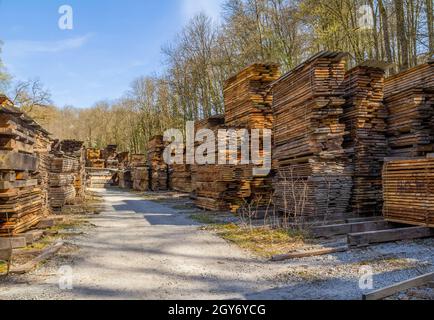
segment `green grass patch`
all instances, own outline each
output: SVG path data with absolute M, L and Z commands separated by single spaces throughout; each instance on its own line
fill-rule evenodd
M 0 275 L 5 274 L 6 274 L 7 270 L 7 264 L 6 262 L 0 261 Z
M 222 238 L 235 244 L 244 249 L 248 250 L 257 255 L 262 257 L 269 258 L 274 255 L 284 254 L 301 247 L 305 244 L 305 237 L 302 233 L 296 232 L 289 232 L 284 229 L 274 229 L 267 227 L 258 227 L 250 228 L 241 226 L 234 224 L 221 224 L 205 227 L 206 230 L 214 231 Z
M 190 215 L 190 218 L 195 221 L 204 224 L 209 224 L 207 225 L 214 224 L 217 222 L 215 218 L 211 215 L 206 213 L 196 213 L 198 214 L 194 214 Z

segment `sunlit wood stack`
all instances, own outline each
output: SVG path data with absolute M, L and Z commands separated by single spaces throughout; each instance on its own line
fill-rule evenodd
M 149 182 L 150 182 L 149 177 L 149 171 L 148 167 L 138 167 L 132 169 L 133 181 L 133 190 L 138 191 L 148 191 L 150 187 Z
M 101 156 L 105 161 L 105 166 L 106 168 L 117 169 L 119 166 L 119 162 L 117 158 L 117 145 L 108 145 L 102 152 Z
M 130 169 L 123 169 L 118 171 L 119 187 L 122 189 L 132 189 L 133 187 L 133 179 L 132 170 Z
M 280 78 L 280 73 L 279 66 L 275 64 L 261 64 L 257 63 L 250 66 L 231 78 L 226 82 L 224 90 L 225 110 L 225 125 L 230 128 L 248 129 L 250 134 L 252 129 L 267 129 L 271 130 L 273 127 L 273 112 L 272 108 L 273 98 L 270 86 L 273 82 Z M 234 182 L 238 183 L 238 190 L 235 198 L 231 195 L 230 199 L 234 211 L 247 204 L 259 207 L 269 206 L 273 192 L 272 187 L 272 179 L 270 174 L 264 175 L 255 175 L 253 171 L 255 165 L 250 165 L 224 166 L 233 172 L 233 178 Z M 231 137 L 238 140 L 238 151 L 237 158 L 241 161 L 241 141 L 239 137 Z M 263 149 L 259 151 L 262 156 L 268 155 L 271 159 L 271 154 L 265 154 Z M 263 140 L 261 136 L 261 145 L 263 145 Z
M 434 131 L 433 127 L 434 107 L 434 65 L 433 62 L 420 66 L 386 79 L 385 86 L 385 100 L 389 115 L 387 122 L 388 127 L 387 132 L 389 144 L 389 155 L 392 157 L 422 157 L 429 153 L 434 151 Z
M 43 196 L 40 188 L 38 184 L 38 179 L 34 179 L 33 175 L 37 173 L 38 167 L 38 162 L 34 150 L 35 140 L 39 126 L 32 120 L 15 107 L 12 102 L 5 97 L 0 95 L 0 236 L 9 236 L 24 232 L 31 228 L 39 222 L 43 215 Z
M 86 165 L 86 152 L 84 146 L 84 142 L 80 141 L 72 140 L 62 140 L 59 145 L 59 151 L 65 154 L 78 160 L 78 167 L 77 165 L 73 172 L 74 178 L 74 185 L 76 193 L 76 197 L 78 201 L 83 200 L 85 196 L 86 180 L 86 173 L 85 169 Z
M 345 63 L 346 57 L 345 53 L 321 52 L 279 79 L 273 86 L 274 136 L 274 163 L 277 167 L 274 183 L 275 195 L 274 203 L 277 209 L 290 216 L 297 216 L 309 218 L 321 218 L 340 217 L 346 214 L 349 203 L 352 185 L 351 174 L 348 170 L 348 161 L 343 146 L 345 131 L 345 125 L 340 122 L 345 102 L 343 85 L 345 74 Z
M 171 182 L 171 189 L 179 192 L 186 193 L 192 193 L 192 180 L 191 165 L 183 164 L 175 164 L 171 166 L 170 180 Z
M 231 173 L 228 178 L 224 176 L 223 166 L 218 164 L 212 164 L 200 165 L 196 163 L 191 166 L 192 174 L 192 197 L 194 200 L 196 206 L 203 209 L 213 211 L 222 211 L 230 209 L 230 203 L 226 200 L 229 193 L 237 186 L 233 182 Z M 214 132 L 217 137 L 218 129 L 224 129 L 226 128 L 224 124 L 225 121 L 224 116 L 215 116 L 205 120 L 196 122 L 195 128 L 196 132 L 201 129 L 208 129 Z M 218 155 L 217 149 L 215 155 Z
M 57 153 L 51 156 L 51 162 L 49 178 L 49 201 L 52 212 L 57 214 L 62 212 L 64 206 L 68 204 L 74 204 L 76 200 L 76 191 L 74 183 L 75 179 L 74 173 L 78 171 L 79 165 L 79 159 L 71 156 L 68 156 L 62 153 Z
M 129 152 L 122 152 L 117 154 L 116 159 L 118 161 L 119 165 L 119 169 L 123 169 L 128 167 L 129 163 L 129 159 L 130 157 Z
M 163 136 L 156 136 L 149 141 L 148 148 L 148 154 L 147 163 L 150 171 L 151 179 L 151 191 L 167 191 L 169 188 L 169 168 L 164 159 L 164 154 L 165 148 L 167 144 L 163 141 Z
M 101 169 L 105 169 L 105 159 L 102 158 L 102 151 L 98 149 L 93 149 L 91 148 L 86 150 L 86 167 L 90 168 Z
M 386 162 L 383 173 L 384 193 L 384 213 L 385 219 L 389 221 L 413 225 L 428 226 L 434 228 L 434 158 L 426 159 L 402 160 Z
M 384 96 L 384 71 L 380 68 L 361 65 L 347 72 L 345 80 L 345 94 L 346 102 L 342 119 L 348 133 L 345 137 L 344 146 L 350 159 L 353 172 L 353 187 L 351 203 L 352 213 L 359 215 L 381 215 L 382 209 L 382 168 L 384 159 L 387 155 L 386 123 L 387 111 L 383 102 Z
M 36 136 L 35 144 L 34 149 L 36 154 L 38 158 L 38 168 L 35 176 L 38 180 L 38 185 L 40 186 L 41 190 L 43 205 L 43 214 L 47 216 L 50 212 L 49 207 L 49 199 L 48 201 L 49 193 L 49 175 L 51 160 L 51 154 L 50 156 L 52 142 L 50 138 L 50 134 L 42 128 L 38 132 Z

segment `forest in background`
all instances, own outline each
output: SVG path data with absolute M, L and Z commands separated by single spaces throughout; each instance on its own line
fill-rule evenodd
M 49 92 L 39 80 L 17 81 L 8 74 L 0 59 L 0 92 L 4 92 L 21 108 L 34 118 L 57 138 L 84 140 L 88 146 L 104 147 L 108 144 L 117 144 L 120 150 L 136 153 L 145 152 L 147 143 L 152 136 L 160 134 L 167 128 L 183 128 L 185 121 L 200 119 L 224 112 L 223 89 L 225 80 L 248 65 L 258 61 L 279 63 L 283 72 L 291 70 L 310 56 L 322 50 L 344 51 L 352 55 L 352 65 L 369 60 L 385 61 L 391 65 L 389 73 L 394 74 L 427 61 L 434 54 L 433 0 L 227 0 L 222 7 L 222 21 L 219 25 L 203 14 L 196 15 L 182 30 L 173 42 L 162 48 L 167 68 L 162 76 L 146 76 L 133 80 L 129 91 L 115 101 L 99 101 L 92 108 L 84 109 L 73 106 L 60 107 L 52 104 Z

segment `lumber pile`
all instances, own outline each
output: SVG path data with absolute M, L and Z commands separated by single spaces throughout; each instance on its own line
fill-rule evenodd
M 345 124 L 347 133 L 343 145 L 349 157 L 353 174 L 353 187 L 351 201 L 352 213 L 356 215 L 365 215 L 370 216 L 381 215 L 382 209 L 382 170 L 384 159 L 387 155 L 386 123 L 387 111 L 383 102 L 384 96 L 384 69 L 361 65 L 347 72 L 345 79 L 345 95 L 346 101 L 341 122 Z
M 81 201 L 85 198 L 86 178 L 86 152 L 84 146 L 84 142 L 80 141 L 72 140 L 64 140 L 60 142 L 58 147 L 56 151 L 59 153 L 65 154 L 70 157 L 77 159 L 78 163 L 74 168 L 73 174 L 74 178 L 74 186 L 76 193 L 76 201 Z M 55 149 L 55 147 L 52 148 Z
M 345 54 L 334 52 L 321 52 L 279 79 L 273 86 L 274 136 L 274 163 L 277 167 L 274 183 L 275 194 L 274 201 L 276 209 L 289 216 L 329 218 L 333 216 L 339 217 L 345 215 L 349 204 L 352 185 L 351 172 L 348 171 L 348 161 L 343 146 L 345 131 L 345 125 L 340 122 L 345 102 L 343 85 L 345 74 Z
M 133 170 L 129 169 L 118 170 L 119 187 L 123 189 L 132 189 L 133 187 L 133 180 L 132 171 Z
M 148 167 L 138 167 L 132 169 L 132 173 L 133 177 L 132 176 L 133 182 L 133 190 L 138 191 L 149 191 L 150 186 L 149 183 L 150 182 L 149 177 L 149 171 Z
M 94 149 L 90 148 L 86 150 L 86 167 L 90 168 L 99 169 L 105 169 L 105 161 L 102 157 L 102 151 L 98 149 Z
M 387 134 L 389 142 L 389 157 L 424 157 L 426 154 L 434 151 L 434 131 L 433 127 L 434 107 L 433 97 L 434 93 L 434 63 L 432 62 L 420 66 L 386 79 L 385 86 L 385 102 L 389 112 Z
M 427 158 L 425 159 L 418 159 L 398 160 L 386 162 L 384 166 L 383 176 L 384 192 L 384 217 L 388 221 L 420 226 L 428 226 L 434 229 L 434 158 Z
M 148 148 L 147 163 L 150 171 L 151 179 L 151 191 L 167 191 L 169 188 L 169 168 L 164 159 L 164 152 L 167 145 L 164 141 L 163 136 L 156 136 L 149 141 Z
M 269 85 L 280 77 L 280 72 L 278 64 L 262 64 L 256 63 L 246 68 L 236 75 L 227 80 L 224 89 L 225 113 L 225 124 L 230 127 L 242 127 L 248 129 L 254 128 L 257 129 L 271 129 L 273 125 L 273 114 L 271 106 L 273 98 L 269 91 Z
M 192 193 L 192 180 L 191 165 L 183 164 L 174 164 L 171 166 L 170 179 L 171 189 L 183 193 Z
M 250 130 L 257 129 L 272 129 L 274 116 L 272 107 L 273 97 L 269 86 L 281 76 L 279 66 L 275 64 L 262 64 L 256 63 L 246 68 L 236 75 L 226 81 L 224 89 L 225 111 L 225 125 L 230 128 L 234 129 L 238 128 Z M 254 175 L 253 169 L 256 167 L 253 164 L 249 165 L 224 166 L 227 172 L 226 176 L 231 172 L 233 182 L 239 186 L 235 196 L 232 196 L 227 200 L 231 202 L 231 208 L 234 212 L 247 204 L 257 207 L 265 207 L 269 206 L 273 192 L 271 174 L 263 175 Z M 237 139 L 237 158 L 241 161 L 241 138 L 232 136 L 232 139 Z M 266 155 L 264 149 L 259 150 L 261 155 L 271 158 L 271 154 Z M 263 146 L 263 140 L 261 136 L 260 145 Z M 231 154 L 229 152 L 226 157 L 230 158 Z
M 112 172 L 108 169 L 91 168 L 87 168 L 86 171 L 87 176 L 86 179 L 87 183 L 86 184 L 88 188 L 98 189 L 102 189 L 107 188 L 111 186 L 113 181 L 113 176 Z
M 26 231 L 38 223 L 43 215 L 43 197 L 41 189 L 38 185 L 38 179 L 33 179 L 33 175 L 38 171 L 38 163 L 34 148 L 37 133 L 40 128 L 34 121 L 29 118 L 18 109 L 14 107 L 13 103 L 4 96 L 0 96 L 0 212 L 0 236 L 12 236 Z
M 49 178 L 49 201 L 52 212 L 58 214 L 62 212 L 64 206 L 68 204 L 74 204 L 76 199 L 76 191 L 74 183 L 75 179 L 74 173 L 78 171 L 79 165 L 79 161 L 77 158 L 60 153 L 52 154 Z
M 102 152 L 102 157 L 105 161 L 105 166 L 106 168 L 117 169 L 119 166 L 119 162 L 117 158 L 117 145 L 108 145 Z
M 38 159 L 38 168 L 35 176 L 38 180 L 38 184 L 41 189 L 41 196 L 43 204 L 42 206 L 43 210 L 43 215 L 49 215 L 50 211 L 49 200 L 49 176 L 51 160 L 51 154 L 50 156 L 52 142 L 47 131 L 42 129 L 38 131 L 36 138 L 34 149 Z
M 130 157 L 129 152 L 121 152 L 123 153 L 118 153 L 116 156 L 116 161 L 117 159 L 119 166 L 118 164 L 119 169 L 123 169 L 128 167 L 129 165 L 129 159 Z
M 225 178 L 224 173 L 223 166 L 218 164 L 209 164 L 203 165 L 195 164 L 191 166 L 192 174 L 192 188 L 193 190 L 191 196 L 194 200 L 196 206 L 203 209 L 213 211 L 225 211 L 230 209 L 230 204 L 227 200 L 229 194 L 233 193 L 235 186 L 232 182 L 232 177 Z M 201 129 L 208 129 L 214 132 L 216 136 L 219 129 L 225 129 L 224 123 L 225 121 L 224 116 L 218 115 L 220 116 L 214 116 L 204 120 L 196 122 L 195 127 L 196 132 Z M 196 151 L 198 146 L 196 145 Z

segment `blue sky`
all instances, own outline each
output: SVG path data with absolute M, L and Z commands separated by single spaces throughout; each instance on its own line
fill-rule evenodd
M 192 16 L 202 11 L 218 20 L 222 0 L 43 0 L 0 0 L 0 13 L 1 19 L 0 38 L 4 43 L 1 57 L 8 70 L 15 78 L 21 80 L 39 78 L 52 93 L 54 103 L 60 106 L 71 105 L 82 108 L 91 106 L 99 100 L 119 98 L 128 88 L 133 79 L 139 76 L 158 74 L 164 70 L 164 57 L 161 53 L 161 47 L 171 42 Z M 69 5 L 73 8 L 74 20 L 74 30 L 61 30 L 58 26 L 58 21 L 61 16 L 58 12 L 61 5 Z

